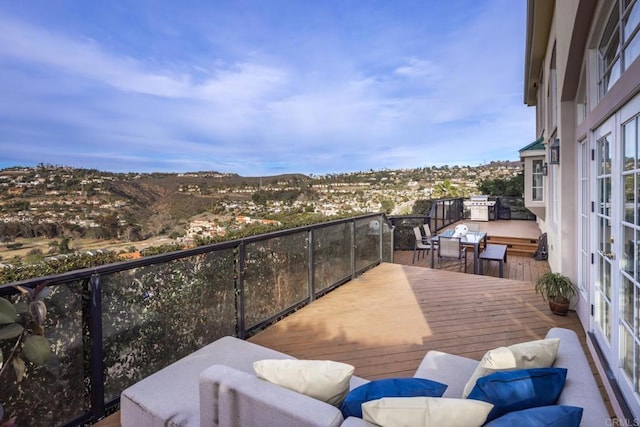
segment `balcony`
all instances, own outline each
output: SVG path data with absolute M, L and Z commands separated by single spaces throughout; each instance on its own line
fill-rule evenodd
M 1 387 L 0 399 L 8 413 L 17 413 L 20 425 L 67 425 L 90 424 L 105 417 L 99 425 L 119 425 L 117 409 L 119 391 L 223 335 L 235 335 L 302 358 L 326 358 L 354 364 L 357 375 L 370 379 L 411 374 L 428 349 L 436 349 L 479 359 L 486 350 L 505 344 L 542 337 L 551 326 L 575 329 L 584 342 L 584 333 L 574 312 L 566 317 L 552 316 L 544 302 L 533 291 L 534 272 L 548 269 L 547 263 L 510 255 L 507 266 L 509 279 L 498 279 L 490 272 L 484 276 L 400 264 L 408 252 L 392 250 L 394 230 L 383 215 L 375 214 L 259 236 L 19 283 L 28 288 L 50 279 L 53 292 L 47 303 L 49 314 L 44 333 L 54 343 L 55 355 L 47 366 L 29 370 L 29 377 L 17 386 Z M 14 298 L 16 283 L 0 286 L 1 294 Z M 442 221 L 443 227 L 455 224 L 459 216 Z M 525 260 L 530 267 L 525 274 Z

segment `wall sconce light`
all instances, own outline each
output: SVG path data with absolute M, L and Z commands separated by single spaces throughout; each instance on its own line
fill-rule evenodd
M 560 162 L 560 142 L 558 138 L 555 138 L 552 144 L 550 145 L 549 150 L 549 163 L 552 164 L 559 164 Z
M 546 162 L 543 164 L 542 171 L 543 176 L 547 176 L 548 174 L 548 165 Z

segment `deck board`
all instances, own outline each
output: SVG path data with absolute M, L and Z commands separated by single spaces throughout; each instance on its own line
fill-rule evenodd
M 507 261 L 504 265 L 504 278 L 514 280 L 533 282 L 543 273 L 550 270 L 547 262 L 537 260 L 531 257 L 508 255 Z M 413 251 L 394 251 L 394 263 L 400 264 L 430 268 L 430 253 L 416 258 L 415 263 L 413 261 Z M 499 266 L 497 261 L 490 262 L 484 261 L 484 275 L 499 278 Z M 444 262 L 441 267 L 435 266 L 438 269 L 456 272 L 460 271 L 460 262 Z M 471 252 L 468 257 L 467 264 L 467 273 L 471 274 L 473 271 L 473 257 Z
M 491 348 L 544 337 L 549 328 L 557 326 L 576 330 L 586 350 L 585 335 L 575 312 L 563 317 L 551 314 L 545 302 L 535 293 L 531 282 L 476 275 L 407 265 L 384 263 L 252 337 L 250 341 L 302 358 L 318 358 L 334 360 L 352 364 L 357 375 L 370 379 L 411 376 L 428 350 L 438 350 L 478 359 Z M 598 384 L 603 384 L 594 369 Z M 607 395 L 602 394 L 608 404 Z
M 550 314 L 546 305 L 533 291 L 531 283 L 506 279 L 394 264 L 382 264 L 251 338 L 251 341 L 267 345 L 278 346 L 278 350 L 288 352 L 299 357 L 311 357 L 314 349 L 322 348 L 326 354 L 343 347 L 371 349 L 391 345 L 404 350 L 421 350 L 425 353 L 430 349 L 457 348 L 456 354 L 476 354 L 494 347 L 478 345 L 490 341 L 508 344 L 510 334 L 532 339 L 541 337 L 551 326 L 566 325 L 581 329 L 574 313 L 564 318 Z

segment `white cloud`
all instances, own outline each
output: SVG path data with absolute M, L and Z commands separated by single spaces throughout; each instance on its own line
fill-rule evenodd
M 138 59 L 114 54 L 101 49 L 97 42 L 89 40 L 78 41 L 25 24 L 5 19 L 0 16 L 0 26 L 3 30 L 0 34 L 0 55 L 40 66 L 49 66 L 74 76 L 99 82 L 127 92 L 172 98 L 190 98 L 217 101 L 226 99 L 232 102 L 261 97 L 283 83 L 286 77 L 285 71 L 258 64 L 242 63 L 226 68 L 213 68 L 207 71 L 200 66 L 200 72 L 208 72 L 210 78 L 200 83 L 195 83 L 193 78 L 187 74 L 174 72 L 167 67 L 160 68 L 151 61 L 146 63 Z
M 526 145 L 533 133 L 533 112 L 525 109 L 521 100 L 522 39 L 510 35 L 525 25 L 504 14 L 511 2 L 487 2 L 490 8 L 475 17 L 457 21 L 461 24 L 453 31 L 420 41 L 420 24 L 385 22 L 386 16 L 378 17 L 374 34 L 358 39 L 341 40 L 339 31 L 327 35 L 319 26 L 302 34 L 278 34 L 299 40 L 304 49 L 295 50 L 296 42 L 270 39 L 273 34 L 256 30 L 235 28 L 242 41 L 229 39 L 226 56 L 217 46 L 200 47 L 197 63 L 119 51 L 96 38 L 81 37 L 82 32 L 48 30 L 24 20 L 20 21 L 0 15 L 0 69 L 5 77 L 0 86 L 6 102 L 0 104 L 0 140 L 29 145 L 35 154 L 33 162 L 48 161 L 35 156 L 59 156 L 55 163 L 65 163 L 65 159 L 96 161 L 107 159 L 105 164 L 150 169 L 187 170 L 197 165 L 210 165 L 241 173 L 268 173 L 269 168 L 294 166 L 299 172 L 321 172 L 440 163 L 492 159 L 483 154 L 504 148 L 504 158 L 516 158 L 517 148 Z M 161 33 L 177 37 L 182 33 L 166 25 Z M 206 34 L 203 39 L 222 43 L 222 34 Z M 38 138 L 24 131 L 28 127 L 42 129 Z M 56 150 L 42 148 L 55 143 Z
M 415 58 L 410 58 L 407 64 L 399 67 L 395 71 L 396 74 L 413 78 L 428 79 L 441 76 L 441 69 L 435 65 L 432 61 Z

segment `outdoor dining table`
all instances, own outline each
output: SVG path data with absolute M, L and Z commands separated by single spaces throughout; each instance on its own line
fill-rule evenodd
M 433 243 L 437 243 L 440 237 L 460 237 L 460 241 L 462 245 L 470 246 L 474 246 L 474 274 L 479 274 L 479 251 L 480 243 L 483 242 L 485 248 L 487 244 L 487 233 L 482 231 L 469 231 L 463 236 L 455 236 L 455 230 L 449 229 L 431 238 Z M 434 254 L 435 250 L 431 250 L 431 268 L 434 268 L 435 258 Z

